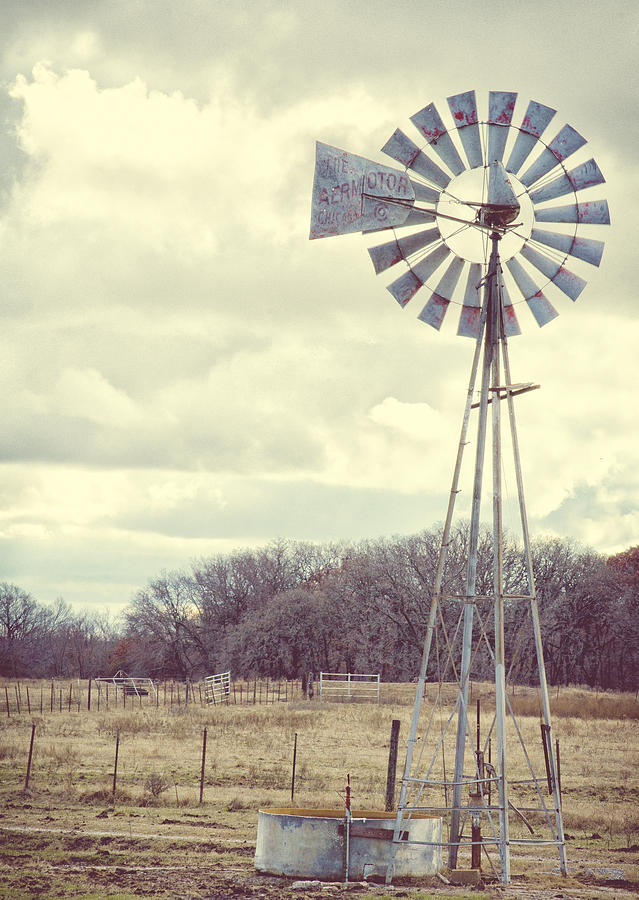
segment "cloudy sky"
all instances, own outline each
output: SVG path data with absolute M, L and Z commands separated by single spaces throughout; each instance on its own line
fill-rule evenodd
M 17 583 L 45 603 L 61 596 L 79 608 L 117 611 L 159 570 L 186 567 L 193 558 L 282 538 L 324 541 L 412 533 L 443 519 L 473 345 L 446 327 L 439 334 L 416 319 L 417 309 L 400 309 L 373 271 L 362 235 L 307 241 L 316 138 L 388 164 L 380 149 L 397 126 L 409 132 L 411 115 L 433 100 L 445 112 L 447 96 L 471 89 L 518 91 L 518 119 L 530 98 L 558 109 L 556 130 L 567 121 L 585 136 L 608 182 L 597 193 L 609 200 L 613 224 L 596 235 L 607 243 L 600 269 L 588 267 L 588 286 L 576 304 L 559 297 L 560 316 L 541 331 L 525 308 L 520 313 L 523 335 L 510 343 L 514 380 L 542 384 L 517 402 L 532 533 L 566 535 L 608 554 L 639 543 L 637 231 L 631 201 L 639 196 L 638 6 L 625 0 L 516 2 L 440 0 L 260 1 L 5 0 L 2 10 L 0 220 L 0 382 L 4 408 L 0 444 L 0 579 Z

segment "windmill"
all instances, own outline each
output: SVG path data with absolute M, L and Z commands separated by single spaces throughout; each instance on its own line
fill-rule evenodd
M 474 339 L 474 351 L 417 685 L 393 839 L 394 848 L 402 838 L 402 823 L 416 811 L 440 815 L 446 820 L 448 863 L 453 870 L 470 851 L 473 868 L 481 864 L 482 852 L 503 883 L 510 882 L 510 849 L 533 845 L 557 847 L 562 874 L 567 873 L 557 752 L 553 737 L 515 413 L 514 398 L 538 386 L 512 382 L 508 340 L 520 333 L 518 309 L 526 306 L 539 326 L 545 326 L 558 312 L 544 291 L 576 300 L 587 283 L 575 267 L 599 266 L 604 243 L 590 236 L 591 227 L 610 223 L 607 201 L 591 198 L 591 189 L 605 181 L 594 159 L 567 163 L 587 142 L 571 125 L 564 125 L 548 143 L 543 135 L 557 111 L 532 100 L 514 125 L 517 93 L 489 91 L 487 116 L 481 120 L 474 90 L 447 98 L 451 124 L 447 125 L 432 102 L 411 117 L 420 143 L 397 129 L 381 150 L 404 168 L 389 167 L 326 144 L 317 142 L 310 239 L 355 232 L 387 232 L 388 239 L 368 249 L 376 273 L 384 273 L 396 266 L 403 271 L 387 287 L 402 308 L 419 293 L 427 298 L 417 318 L 439 331 L 451 306 L 460 309 L 456 334 Z M 535 650 L 546 778 L 539 778 L 506 690 L 505 611 L 522 603 L 529 618 Z M 436 736 L 432 728 L 433 714 L 422 723 L 427 674 L 439 628 L 451 657 L 454 640 L 446 631 L 441 614 L 442 602 L 459 604 L 460 660 L 452 662 L 456 685 L 455 710 Z M 474 473 L 464 590 L 447 592 L 444 576 L 462 463 L 473 410 L 477 410 Z M 525 565 L 525 588 L 509 595 L 504 586 L 502 478 L 502 407 L 506 406 Z M 478 646 L 493 660 L 495 715 L 486 739 L 474 747 L 469 712 L 469 687 Z M 478 592 L 477 574 L 480 515 L 488 431 L 492 453 L 492 587 L 484 596 Z M 516 745 L 525 762 L 525 778 L 509 776 L 510 745 Z M 447 732 L 456 737 L 453 777 L 442 762 Z M 525 808 L 514 804 L 512 796 L 533 796 Z M 487 629 L 482 603 L 493 614 L 494 628 Z M 489 763 L 493 734 L 496 746 Z M 392 881 L 392 862 L 386 878 Z M 470 837 L 463 833 L 470 821 Z

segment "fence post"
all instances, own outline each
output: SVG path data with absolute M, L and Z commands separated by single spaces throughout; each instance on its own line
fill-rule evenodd
M 400 720 L 393 719 L 391 729 L 386 788 L 385 805 L 385 810 L 391 812 L 394 808 L 396 770 L 398 751 L 398 742 L 400 727 Z
M 9 702 L 8 689 L 6 685 L 5 686 L 5 690 L 6 706 L 7 716 L 10 717 L 10 706 Z
M 28 790 L 29 784 L 33 752 L 34 738 L 36 727 L 36 723 L 32 722 L 32 727 L 28 759 L 25 781 L 24 789 L 25 793 Z
M 87 711 L 90 711 L 91 707 L 91 696 L 92 684 L 92 680 L 93 679 L 89 678 L 88 683 L 87 707 Z
M 117 728 L 116 733 L 116 740 L 115 757 L 114 764 L 113 783 L 112 792 L 114 803 L 115 801 L 116 788 L 117 780 L 117 776 L 118 758 L 119 752 L 120 730 L 121 729 Z
M 205 771 L 206 750 L 207 738 L 207 728 L 204 726 L 203 735 L 202 757 L 201 766 L 200 789 L 199 799 L 199 803 L 202 804 L 203 798 L 204 781 Z
M 297 739 L 298 735 L 295 732 L 294 739 L 293 757 L 292 768 L 291 793 L 291 803 L 294 799 L 295 779 L 296 761 L 297 743 Z

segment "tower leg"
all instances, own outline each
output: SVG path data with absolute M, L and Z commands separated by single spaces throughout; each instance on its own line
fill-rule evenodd
M 466 579 L 466 604 L 464 612 L 464 623 L 457 727 L 449 856 L 449 868 L 456 868 L 458 857 L 463 789 L 463 773 L 466 744 L 468 697 L 476 584 L 479 529 L 487 423 L 487 415 L 491 374 L 494 352 L 494 311 L 496 296 L 496 278 L 498 258 L 496 241 L 491 255 L 484 293 L 484 310 L 486 317 L 486 329 L 484 342 L 482 374 L 474 481 L 472 503 L 468 559 Z
M 524 491 L 514 404 L 512 394 L 508 391 L 507 398 L 516 479 L 529 594 L 531 607 L 531 617 L 533 628 L 543 715 L 546 728 L 550 771 L 552 784 L 555 820 L 561 873 L 567 875 L 566 851 L 557 766 L 552 738 L 550 705 L 546 675 L 538 607 L 537 601 Z M 504 366 L 505 381 L 507 386 L 512 385 L 507 341 L 504 336 L 502 340 L 502 354 Z

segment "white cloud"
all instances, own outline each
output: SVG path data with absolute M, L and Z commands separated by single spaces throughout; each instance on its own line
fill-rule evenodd
M 218 3 L 170 24 L 161 0 L 138 27 L 126 5 L 56 10 L 56 16 L 18 14 L 5 42 L 3 78 L 11 89 L 24 161 L 0 222 L 0 264 L 3 276 L 0 388 L 5 399 L 3 432 L 0 436 L 3 544 L 13 575 L 50 596 L 59 584 L 71 596 L 109 597 L 110 578 L 120 603 L 130 586 L 192 555 L 280 535 L 320 538 L 417 529 L 443 517 L 462 415 L 473 344 L 455 338 L 452 310 L 439 335 L 417 321 L 418 299 L 402 312 L 373 272 L 360 236 L 308 244 L 307 233 L 315 138 L 382 160 L 378 147 L 423 104 L 465 89 L 511 88 L 552 105 L 588 137 L 607 178 L 613 218 L 601 270 L 588 273 L 588 287 L 576 306 L 559 297 L 560 318 L 539 333 L 525 308 L 519 316 L 526 334 L 510 343 L 514 380 L 541 382 L 543 390 L 522 396 L 517 402 L 528 504 L 534 528 L 553 529 L 606 548 L 636 541 L 636 426 L 637 266 L 627 199 L 638 182 L 632 104 L 621 77 L 636 17 L 617 3 L 618 30 L 587 16 L 576 27 L 572 11 L 551 7 L 556 27 L 549 32 L 543 15 L 499 5 L 498 20 L 470 4 L 436 4 L 420 19 L 421 5 L 403 0 L 389 22 L 382 3 L 324 4 L 319 11 L 266 2 L 251 10 Z M 502 50 L 487 73 L 484 58 L 468 59 L 467 40 L 447 41 L 436 71 L 422 65 L 423 46 L 457 26 L 476 42 L 499 40 Z M 576 38 L 571 48 L 562 39 L 567 22 Z M 583 52 L 593 45 L 598 49 L 584 69 Z M 467 511 L 470 490 L 466 485 L 458 503 Z M 473 435 L 463 472 L 472 470 Z

